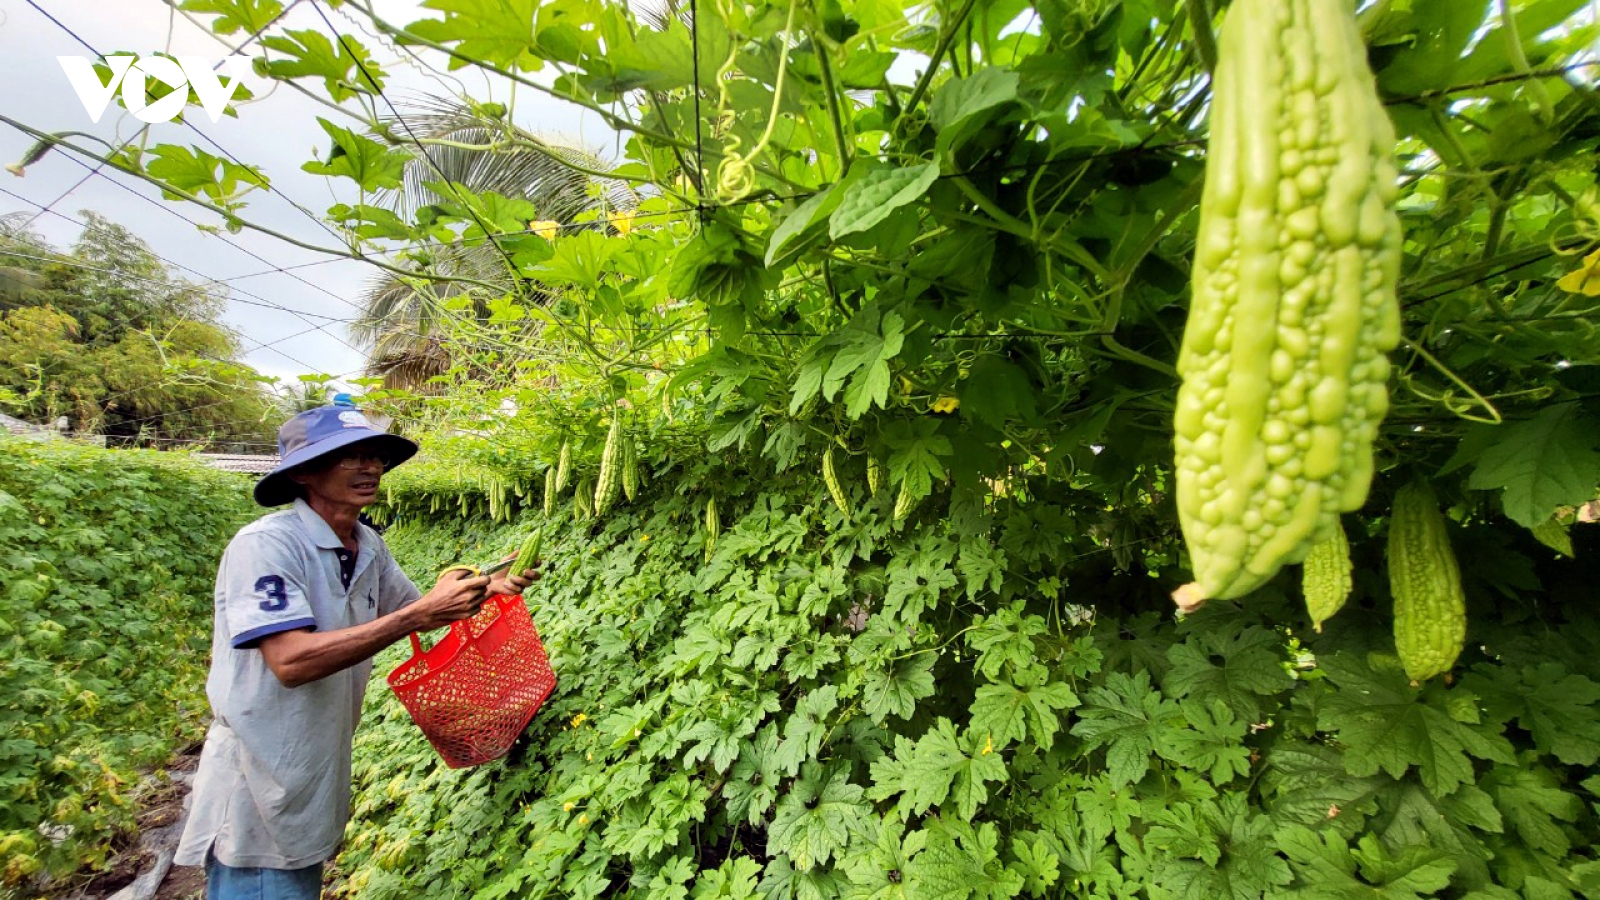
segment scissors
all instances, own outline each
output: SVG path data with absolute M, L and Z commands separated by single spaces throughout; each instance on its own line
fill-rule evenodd
M 440 579 L 452 572 L 460 572 L 465 573 L 459 578 L 470 578 L 484 576 L 491 576 L 507 569 L 516 561 L 514 556 L 492 564 L 487 564 L 483 566 L 475 566 L 463 564 L 453 565 L 442 570 L 439 574 Z

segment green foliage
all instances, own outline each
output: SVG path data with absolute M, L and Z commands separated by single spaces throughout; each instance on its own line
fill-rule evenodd
M 211 592 L 217 557 L 232 534 L 254 514 L 246 480 L 198 465 L 174 454 L 106 450 L 0 439 L 0 735 L 0 892 L 38 874 L 61 875 L 82 865 L 101 866 L 121 833 L 133 826 L 144 770 L 164 764 L 178 747 L 201 738 L 207 714 L 204 681 L 211 629 Z
M 1055 531 L 1053 552 L 1031 552 L 1020 539 L 1042 523 L 1087 517 L 1098 492 L 1054 487 L 1041 475 L 1014 484 L 1027 502 L 991 496 L 974 519 L 954 493 L 947 514 L 891 529 L 886 505 L 870 503 L 846 521 L 808 464 L 777 474 L 750 452 L 691 463 L 643 449 L 652 484 L 601 520 L 577 517 L 570 496 L 547 518 L 534 491 L 500 523 L 482 519 L 477 500 L 436 506 L 429 494 L 474 497 L 471 484 L 447 480 L 506 452 L 479 442 L 438 443 L 416 467 L 390 475 L 389 544 L 415 575 L 513 546 L 536 527 L 545 530 L 546 575 L 527 595 L 559 679 L 556 690 L 508 759 L 465 772 L 446 771 L 380 681 L 402 652 L 382 657 L 357 746 L 357 810 L 340 863 L 351 897 L 716 896 L 777 898 L 1282 897 L 1580 896 L 1600 843 L 1592 763 L 1600 751 L 1600 667 L 1581 649 L 1600 637 L 1592 622 L 1543 620 L 1531 613 L 1579 564 L 1557 559 L 1538 570 L 1551 586 L 1484 616 L 1462 680 L 1411 688 L 1387 640 L 1387 618 L 1347 611 L 1316 636 L 1274 624 L 1297 619 L 1299 597 L 1277 594 L 1210 607 L 1180 622 L 1139 614 L 1097 586 L 1123 582 L 1115 551 L 1084 531 Z M 1376 585 L 1381 532 L 1352 540 L 1357 584 Z M 556 462 L 563 437 L 541 430 L 521 447 L 534 469 Z M 705 497 L 716 494 L 724 531 L 707 559 L 699 526 Z M 593 429 L 560 429 L 592 460 L 600 452 L 605 422 L 596 408 Z M 967 559 L 986 559 L 996 574 L 970 586 L 957 574 Z M 1039 587 L 1046 576 L 1074 586 L 1085 607 Z

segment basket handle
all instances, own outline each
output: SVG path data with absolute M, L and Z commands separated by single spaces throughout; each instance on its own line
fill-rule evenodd
M 413 652 L 413 658 L 420 657 L 424 652 L 417 632 L 410 632 L 409 637 Z

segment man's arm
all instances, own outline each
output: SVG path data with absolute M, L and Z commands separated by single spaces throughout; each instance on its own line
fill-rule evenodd
M 316 681 L 368 659 L 383 649 L 411 632 L 430 630 L 476 614 L 486 596 L 488 577 L 463 578 L 457 573 L 448 573 L 425 595 L 399 611 L 366 624 L 328 632 L 318 632 L 302 629 L 275 633 L 261 639 L 259 647 L 269 667 L 284 686 L 292 688 Z

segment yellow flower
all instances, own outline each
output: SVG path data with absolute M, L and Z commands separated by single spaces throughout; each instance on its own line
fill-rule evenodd
M 633 222 L 635 215 L 633 211 L 622 211 L 608 214 L 608 219 L 617 232 L 622 235 L 628 235 L 634 226 Z
M 958 398 L 946 395 L 939 398 L 932 404 L 931 410 L 936 413 L 950 413 L 955 411 L 960 407 L 960 402 Z
M 1579 267 L 1558 280 L 1557 285 L 1560 289 L 1572 293 L 1588 296 L 1600 296 L 1600 249 L 1587 256 Z
M 985 745 L 980 754 L 981 755 L 987 755 L 993 752 L 993 748 L 992 735 L 987 735 Z
M 571 726 L 575 728 L 579 726 L 587 717 L 585 713 L 581 712 L 574 716 L 571 722 Z
M 586 814 L 581 814 L 578 820 L 578 824 L 583 825 L 587 824 L 589 820 Z
M 563 809 L 566 812 L 570 812 L 575 806 L 574 802 L 569 801 L 564 804 Z
M 528 229 L 535 234 L 548 240 L 553 240 L 557 236 L 560 226 L 559 222 L 548 220 L 534 220 L 529 222 Z

